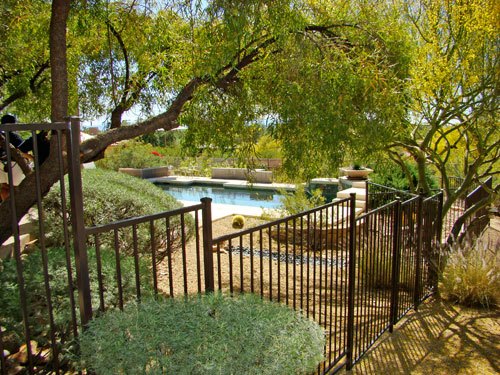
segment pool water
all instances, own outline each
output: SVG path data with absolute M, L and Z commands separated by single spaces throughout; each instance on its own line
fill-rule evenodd
M 158 186 L 178 200 L 191 201 L 199 202 L 201 198 L 206 197 L 212 198 L 212 203 L 246 206 L 269 208 L 278 208 L 281 204 L 280 197 L 282 196 L 279 192 L 270 190 L 265 190 L 234 188 L 225 188 L 221 186 L 205 185 L 190 185 L 158 184 Z

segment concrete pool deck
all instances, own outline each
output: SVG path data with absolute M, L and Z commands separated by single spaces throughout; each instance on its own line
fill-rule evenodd
M 241 206 L 236 205 L 222 204 L 212 203 L 212 221 L 216 221 L 225 217 L 239 214 L 240 215 L 255 217 L 261 217 L 264 212 L 264 209 L 259 207 Z M 179 200 L 185 207 L 195 205 L 201 202 Z M 270 209 L 266 209 L 266 211 L 271 211 Z

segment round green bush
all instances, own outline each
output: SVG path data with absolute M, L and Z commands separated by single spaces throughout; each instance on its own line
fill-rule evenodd
M 84 203 L 84 226 L 90 227 L 109 223 L 130 218 L 148 215 L 171 210 L 182 207 L 182 204 L 158 187 L 147 181 L 113 171 L 101 169 L 82 170 L 83 199 Z M 53 246 L 64 246 L 64 234 L 61 215 L 62 209 L 59 184 L 56 184 L 44 199 L 45 217 L 45 227 L 50 229 L 46 240 Z M 157 260 L 161 261 L 167 254 L 167 227 L 164 220 L 159 220 L 155 225 L 155 247 L 157 251 Z M 179 215 L 170 218 L 169 229 L 169 234 L 171 242 L 171 251 L 179 248 L 182 235 Z M 137 226 L 139 252 L 146 252 L 151 249 L 150 232 L 150 222 Z M 119 231 L 119 245 L 121 250 L 132 254 L 133 248 L 133 232 L 131 227 Z M 187 241 L 194 232 L 194 220 L 191 215 L 185 215 L 185 234 Z M 99 236 L 100 243 L 105 246 L 114 247 L 114 234 L 110 232 Z M 66 178 L 66 195 L 69 196 L 69 184 Z M 94 238 L 88 238 L 89 244 L 93 244 Z
M 233 218 L 232 223 L 232 227 L 235 228 L 240 229 L 244 227 L 245 223 L 245 218 L 241 215 L 235 215 Z
M 185 299 L 151 300 L 135 306 L 130 306 L 124 311 L 111 311 L 89 323 L 88 329 L 80 336 L 82 367 L 94 371 L 100 375 L 126 374 L 130 375 L 191 374 L 217 375 L 222 374 L 270 375 L 289 374 L 304 374 L 315 370 L 319 362 L 323 359 L 324 333 L 318 325 L 290 308 L 273 302 L 266 301 L 255 295 L 241 295 L 237 297 L 227 297 L 217 293 Z

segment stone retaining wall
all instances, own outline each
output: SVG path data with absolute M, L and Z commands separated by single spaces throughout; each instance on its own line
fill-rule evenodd
M 252 182 L 261 183 L 272 183 L 273 179 L 273 171 L 257 170 L 249 170 L 245 168 L 216 168 L 212 168 L 211 177 L 214 179 L 227 179 L 244 180 L 248 180 Z

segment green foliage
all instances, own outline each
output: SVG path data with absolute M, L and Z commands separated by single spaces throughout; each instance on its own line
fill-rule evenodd
M 394 188 L 399 190 L 416 192 L 416 189 L 419 183 L 418 167 L 416 163 L 408 161 L 404 163 L 406 171 L 410 174 L 410 180 L 404 170 L 404 169 L 395 163 L 389 162 L 383 162 L 378 164 L 374 172 L 370 177 L 371 181 L 378 184 Z M 426 170 L 427 185 L 432 189 L 439 189 L 439 183 L 427 167 Z
M 117 171 L 120 168 L 147 168 L 167 165 L 167 161 L 168 160 L 152 153 L 157 151 L 155 151 L 154 147 L 150 144 L 133 141 L 128 141 L 109 148 L 105 154 L 105 158 L 97 161 L 96 166 L 100 168 L 108 169 Z
M 232 223 L 232 227 L 235 228 L 240 229 L 244 227 L 245 223 L 245 218 L 241 215 L 235 215 L 233 218 Z
M 280 159 L 282 156 L 280 142 L 276 139 L 272 138 L 269 134 L 264 134 L 259 138 L 255 147 L 255 153 L 258 158 Z
M 9 105 L 9 99 L 17 99 L 8 107 L 8 111 L 16 114 L 18 122 L 41 121 L 50 118 L 50 76 L 48 47 L 49 43 L 49 37 L 48 33 L 50 22 L 50 13 L 51 9 L 50 2 L 31 0 L 20 2 L 13 0 L 5 0 L 0 3 L 0 16 L 2 20 L 2 26 L 0 30 L 0 40 L 2 40 L 2 47 L 0 51 L 1 70 L 0 77 L 0 110 L 4 110 L 4 105 Z
M 282 196 L 280 199 L 281 203 L 278 209 L 282 211 L 283 216 L 287 216 L 297 214 L 316 207 L 320 206 L 324 204 L 325 200 L 320 189 L 316 189 L 311 192 L 306 192 L 304 184 L 296 184 L 296 190 L 292 193 L 288 192 L 284 190 L 279 190 Z
M 124 312 L 111 311 L 89 323 L 89 328 L 80 337 L 82 356 L 82 367 L 92 370 L 101 375 L 128 374 L 159 374 L 243 374 L 254 375 L 304 374 L 314 370 L 322 358 L 325 339 L 322 329 L 316 324 L 290 308 L 273 302 L 268 302 L 255 295 L 242 295 L 235 297 L 224 297 L 220 293 L 183 299 L 152 300 L 126 308 Z
M 318 2 L 311 9 L 309 2 L 289 4 L 285 1 L 274 2 L 272 7 L 263 7 L 260 1 L 221 5 L 221 13 L 226 15 L 232 11 L 239 16 L 227 18 L 230 25 L 223 23 L 211 38 L 223 41 L 222 30 L 232 27 L 236 18 L 244 27 L 240 29 L 232 29 L 230 36 L 240 38 L 227 43 L 236 42 L 241 46 L 263 39 L 262 35 L 274 35 L 277 39 L 271 50 L 238 74 L 238 84 L 226 90 L 212 90 L 208 88 L 199 91 L 179 120 L 189 127 L 186 146 L 207 145 L 238 153 L 243 157 L 250 157 L 256 150 L 261 129 L 256 124 L 265 117 L 274 138 L 279 139 L 281 151 L 285 157 L 284 167 L 292 177 L 307 179 L 322 173 L 334 173 L 343 160 L 347 150 L 353 149 L 360 153 L 373 153 L 394 137 L 401 129 L 404 112 L 402 89 L 407 73 L 407 41 L 396 14 L 385 7 L 385 3 L 365 2 Z M 242 19 L 250 10 L 261 13 L 256 18 L 259 22 L 252 24 L 253 19 Z M 304 30 L 309 25 L 322 25 L 311 33 Z M 353 27 L 347 20 L 363 23 L 363 28 Z M 333 30 L 323 25 L 338 25 Z M 302 6 L 312 11 L 301 12 Z M 283 30 L 299 30 L 284 33 Z
M 22 263 L 31 337 L 41 345 L 47 345 L 50 338 L 48 334 L 50 328 L 48 316 L 48 301 L 46 297 L 44 279 L 44 271 L 41 250 L 36 251 L 23 257 Z M 0 317 L 2 324 L 3 343 L 10 348 L 18 348 L 24 341 L 24 331 L 17 273 L 17 264 L 14 258 L 5 260 L 0 260 Z M 56 334 L 56 338 L 64 344 L 72 337 L 72 326 L 71 307 L 68 289 L 68 281 L 66 259 L 66 252 L 64 248 L 48 248 L 47 254 L 52 306 Z M 105 286 L 103 290 L 104 302 L 107 309 L 118 307 L 118 288 L 116 280 L 116 264 L 114 252 L 104 249 L 101 252 L 101 266 L 102 278 Z M 126 301 L 136 297 L 135 282 L 135 271 L 134 258 L 122 254 L 120 258 L 123 292 Z M 89 247 L 88 251 L 92 305 L 95 311 L 100 307 L 96 254 Z M 145 259 L 139 257 L 139 263 L 141 279 L 141 292 L 143 296 L 152 295 L 152 285 L 151 275 Z M 73 255 L 73 249 L 69 249 L 72 260 L 71 265 L 73 278 L 76 277 Z M 76 279 L 71 282 L 71 290 L 77 300 Z M 79 319 L 78 303 L 75 318 Z
M 487 307 L 500 306 L 500 245 L 494 246 L 481 237 L 475 240 L 467 242 L 463 245 L 455 244 L 445 258 L 446 263 L 440 277 L 439 289 L 443 296 L 455 302 L 466 305 Z
M 85 210 L 84 223 L 86 227 L 90 227 L 139 216 L 149 215 L 182 207 L 180 203 L 160 188 L 146 181 L 117 172 L 101 169 L 82 170 L 83 196 Z M 59 185 L 55 185 L 43 201 L 46 216 L 45 221 L 46 228 L 51 228 L 46 240 L 53 245 L 60 246 L 64 245 L 64 234 L 61 215 L 62 211 Z M 155 226 L 155 244 L 157 259 L 159 261 L 168 254 L 167 243 L 167 229 L 164 221 L 158 221 Z M 150 223 L 145 223 L 137 226 L 138 246 L 138 252 L 148 252 L 151 248 Z M 181 235 L 180 216 L 171 217 L 168 235 L 171 242 L 171 250 L 174 250 L 180 246 Z M 130 253 L 133 251 L 133 232 L 131 227 L 119 231 L 118 244 L 122 251 Z M 189 215 L 185 215 L 185 233 L 187 241 L 194 232 L 194 219 Z M 114 248 L 114 234 L 110 232 L 99 236 L 100 244 Z M 66 180 L 66 194 L 69 195 L 69 184 Z M 91 244 L 94 238 L 88 238 Z
M 159 130 L 152 133 L 144 134 L 138 138 L 141 142 L 148 143 L 155 147 L 161 147 L 165 148 L 168 147 L 172 147 L 179 143 L 179 139 L 180 137 L 179 132 L 173 131 L 169 131 Z

